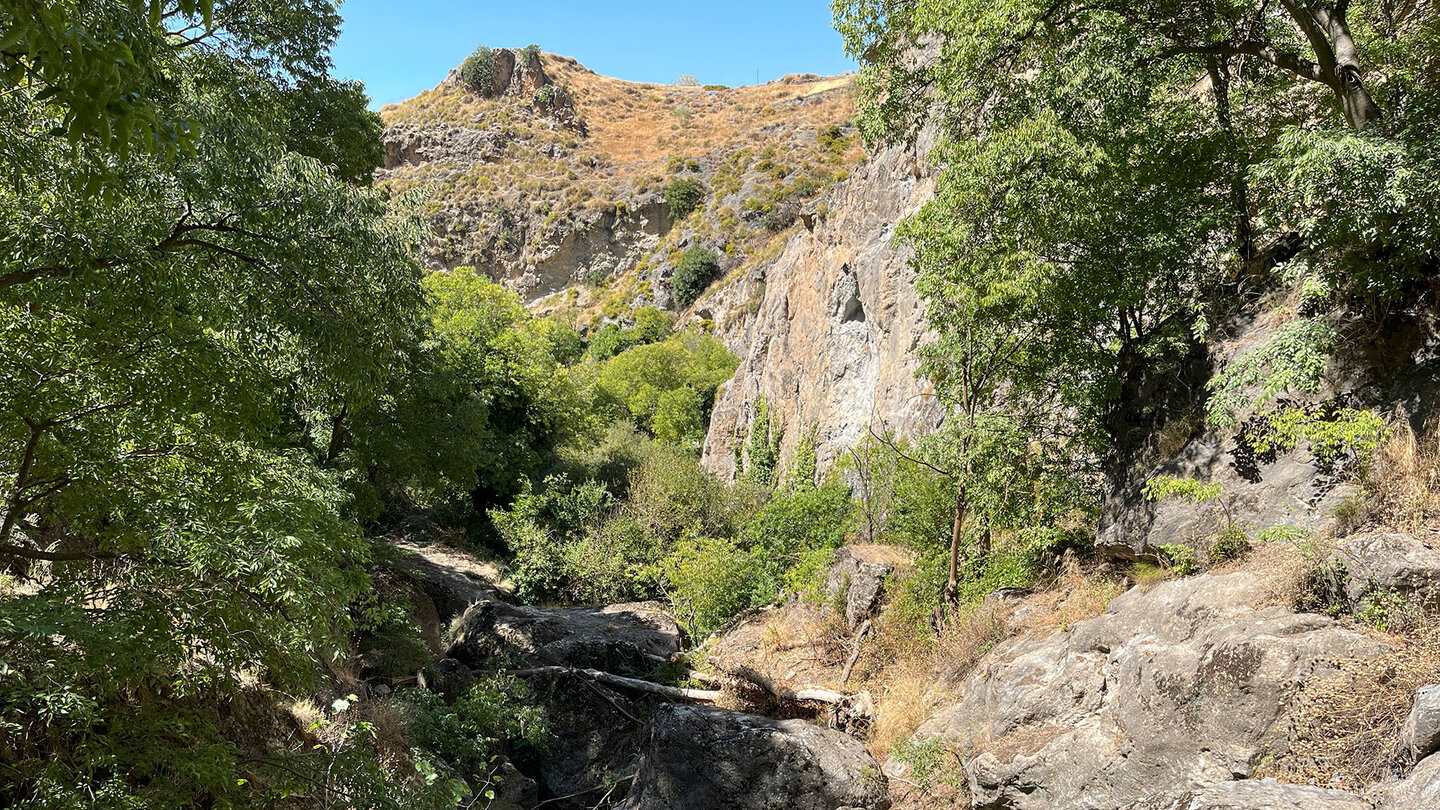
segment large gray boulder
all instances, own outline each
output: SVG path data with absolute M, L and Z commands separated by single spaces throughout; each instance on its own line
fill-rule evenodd
M 1380 810 L 1433 810 L 1440 807 L 1440 756 L 1430 756 L 1420 762 L 1409 777 L 1392 786 L 1378 806 Z
M 798 720 L 782 721 L 709 707 L 666 705 L 654 712 L 650 737 L 632 788 L 620 810 L 883 810 L 889 807 L 887 780 L 861 743 L 846 735 Z
M 1440 749 L 1440 685 L 1432 685 L 1421 687 L 1418 691 L 1411 711 L 1402 729 L 1401 743 L 1404 748 L 1409 751 L 1415 762 L 1422 759 Z
M 1325 617 L 1271 606 L 1270 585 L 1258 575 L 1239 573 L 1222 576 L 1203 576 L 1165 583 L 1146 591 L 1135 589 L 1113 600 L 1105 615 L 1044 638 L 1023 637 L 1002 646 L 960 686 L 961 700 L 931 716 L 917 731 L 917 738 L 939 738 L 966 755 L 965 772 L 977 806 L 993 810 L 1037 810 L 1061 807 L 1116 808 L 1171 792 L 1192 791 L 1251 776 L 1261 759 L 1286 745 L 1284 717 L 1298 685 L 1333 672 L 1337 659 L 1381 653 L 1384 644 Z
M 1350 793 L 1307 786 L 1283 784 L 1271 779 L 1229 782 L 1207 788 L 1167 794 L 1140 801 L 1126 806 L 1123 810 L 1372 810 L 1372 804 Z
M 1344 543 L 1332 556 L 1332 562 L 1342 567 L 1345 574 L 1343 585 L 1345 595 L 1352 605 L 1360 605 L 1373 591 L 1392 592 L 1415 599 L 1429 609 L 1440 608 L 1440 553 L 1425 543 L 1409 535 L 1390 532 L 1374 532 L 1355 536 Z
M 831 566 L 826 583 L 826 594 L 833 600 L 843 600 L 847 626 L 852 630 L 856 629 L 864 619 L 872 617 L 877 609 L 884 591 L 886 579 L 893 570 L 893 566 L 884 563 L 866 562 L 857 557 L 852 548 L 847 546 L 838 550 L 835 563 Z
M 523 666 L 562 666 L 598 669 L 619 674 L 648 672 L 659 661 L 666 660 L 679 649 L 679 627 L 663 611 L 658 603 L 617 604 L 598 608 L 553 610 L 513 605 L 496 600 L 484 600 L 471 605 L 453 626 L 447 655 L 474 669 Z

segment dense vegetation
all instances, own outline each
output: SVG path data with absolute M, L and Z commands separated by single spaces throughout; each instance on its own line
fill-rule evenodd
M 453 706 L 418 697 L 400 706 L 414 744 L 391 751 L 343 692 L 350 671 L 413 673 L 426 651 L 393 585 L 386 551 L 365 536 L 422 509 L 468 531 L 476 546 L 503 540 L 489 523 L 491 509 L 522 509 L 547 472 L 578 464 L 617 419 L 635 422 L 628 435 L 691 466 L 718 385 L 734 371 L 734 359 L 705 333 L 672 331 L 668 317 L 652 309 L 587 340 L 561 324 L 531 317 L 512 294 L 467 268 L 424 277 L 416 260 L 425 237 L 417 203 L 368 186 L 382 155 L 378 123 L 360 86 L 330 79 L 327 51 L 339 21 L 332 3 L 14 3 L 0 11 L 0 162 L 0 476 L 0 804 L 16 808 L 258 806 L 344 801 L 357 807 L 453 804 L 457 773 L 480 786 L 488 759 L 515 728 L 514 685 L 483 685 Z M 290 733 L 264 734 L 281 694 L 337 694 L 334 705 Z M 592 472 L 623 484 L 630 469 L 600 464 Z
M 1048 481 L 1092 475 L 1108 460 L 1131 458 L 1137 439 L 1188 411 L 1209 411 L 1210 423 L 1253 444 L 1331 442 L 1337 452 L 1364 454 L 1379 434 L 1374 414 L 1344 407 L 1298 417 L 1282 404 L 1284 392 L 1314 394 L 1338 345 L 1337 329 L 1373 330 L 1431 304 L 1427 287 L 1437 268 L 1435 139 L 1437 14 L 1420 4 L 1387 2 L 1058 3 L 1039 0 L 964 2 L 836 0 L 836 23 L 863 69 L 862 129 L 871 140 L 912 138 L 927 124 L 940 136 L 933 158 L 944 167 L 936 199 L 905 224 L 904 235 L 917 249 L 918 283 L 939 341 L 927 350 L 926 371 L 952 409 L 945 471 L 956 487 L 953 548 L 985 553 L 988 539 L 1015 509 L 1007 479 Z M 1208 384 L 1212 397 L 1183 394 L 1197 386 L 1193 361 L 1211 330 L 1248 303 L 1276 288 L 1302 290 L 1273 342 L 1239 358 Z M 1242 430 L 1235 417 L 1242 412 L 1260 419 Z
M 393 751 L 339 688 L 350 674 L 409 674 L 427 661 L 382 533 L 417 513 L 506 563 L 523 598 L 576 604 L 661 597 L 697 643 L 743 610 L 794 593 L 811 595 L 834 550 L 854 535 L 917 549 L 922 569 L 897 597 L 919 626 L 998 587 L 1033 583 L 1091 541 L 1103 473 L 1127 469 L 1155 434 L 1192 417 L 1236 434 L 1256 452 L 1305 445 L 1323 460 L 1364 460 L 1384 437 L 1384 420 L 1354 403 L 1297 408 L 1283 395 L 1314 392 L 1346 338 L 1429 310 L 1440 242 L 1439 17 L 1428 5 L 1398 2 L 1067 3 L 1048 0 L 836 0 L 836 23 L 864 65 L 861 127 L 872 143 L 937 131 L 938 196 L 904 225 L 937 341 L 925 347 L 924 369 L 950 414 L 943 429 L 905 444 L 879 435 L 821 471 L 813 431 L 782 461 L 778 410 L 757 401 L 733 483 L 715 479 L 697 460 L 713 404 L 737 362 L 715 338 L 650 306 L 617 315 L 585 334 L 527 312 L 516 296 L 468 267 L 425 275 L 416 260 L 426 236 L 417 201 L 368 184 L 383 151 L 362 87 L 330 78 L 327 52 L 339 21 L 332 2 L 11 2 L 0 15 L 0 662 L 0 804 L 21 808 L 252 806 L 452 806 L 465 785 L 482 786 L 501 747 L 543 744 L 544 720 L 519 704 L 520 683 L 487 679 L 451 703 L 418 689 L 396 702 L 407 742 Z M 1217 324 L 1276 289 L 1286 324 L 1206 383 L 1196 361 Z M 259 739 L 236 718 L 274 712 L 285 694 L 335 697 L 292 737 Z M 782 230 L 821 182 L 782 165 L 753 209 Z M 687 308 L 720 274 L 720 257 L 696 245 L 677 260 L 672 293 Z M 672 217 L 684 219 L 740 175 L 717 171 L 714 188 L 675 178 L 665 193 Z M 1147 496 L 1214 500 L 1211 486 L 1175 478 L 1152 481 Z M 494 54 L 481 48 L 461 68 L 468 85 L 488 87 Z M 1228 520 L 1215 563 L 1246 547 L 1245 529 Z M 850 145 L 838 127 L 822 132 L 818 146 L 838 160 Z M 1171 564 L 1199 567 L 1178 549 Z

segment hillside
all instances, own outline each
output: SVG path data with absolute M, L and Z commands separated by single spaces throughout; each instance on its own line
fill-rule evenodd
M 850 172 L 864 154 L 851 124 L 855 100 L 849 77 L 792 76 L 760 86 L 732 88 L 643 84 L 600 76 L 569 58 L 530 51 L 495 51 L 499 70 L 494 85 L 478 92 L 454 73 L 437 87 L 382 111 L 388 157 L 377 181 L 401 193 L 417 189 L 426 196 L 428 217 L 437 236 L 424 255 L 430 267 L 472 266 L 518 291 L 534 310 L 559 313 L 584 328 L 650 303 L 670 306 L 670 279 L 686 248 L 698 244 L 716 252 L 727 275 L 771 257 L 797 226 L 803 209 Z M 669 206 L 666 194 L 679 180 L 697 184 L 698 199 L 683 205 Z

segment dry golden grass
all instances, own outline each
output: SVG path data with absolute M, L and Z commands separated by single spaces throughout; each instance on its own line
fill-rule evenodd
M 876 719 L 866 747 L 881 761 L 913 734 L 926 717 L 949 697 L 948 690 L 968 676 L 987 653 L 1009 638 L 1028 633 L 1041 636 L 1063 631 L 1103 613 L 1112 599 L 1124 591 L 1125 583 L 1107 568 L 1084 568 L 1072 558 L 1067 560 L 1063 574 L 1023 599 L 994 605 L 974 605 L 951 618 L 938 635 L 925 626 L 917 627 L 917 617 L 900 615 L 891 609 L 878 619 L 878 634 L 863 660 L 867 687 L 876 694 Z
M 1285 753 L 1263 763 L 1258 776 L 1274 776 L 1282 781 L 1308 783 L 1360 792 L 1405 769 L 1407 761 L 1397 745 L 1401 728 L 1411 708 L 1417 688 L 1434 682 L 1440 667 L 1440 628 L 1432 626 L 1403 637 L 1392 637 L 1392 651 L 1374 658 L 1357 658 L 1341 663 L 1339 674 L 1305 683 L 1282 727 L 1290 741 Z
M 1370 522 L 1420 537 L 1435 533 L 1440 521 L 1440 431 L 1430 430 L 1422 439 L 1403 421 L 1392 429 L 1390 437 L 1381 447 L 1364 478 L 1366 493 L 1366 516 Z
M 718 147 L 765 141 L 764 127 L 781 122 L 794 127 L 818 127 L 849 120 L 854 115 L 855 100 L 849 76 L 804 79 L 793 77 L 761 85 L 710 91 L 700 88 L 634 83 L 599 75 L 568 59 L 547 54 L 545 68 L 557 82 L 569 86 L 588 128 L 595 149 L 612 157 L 616 164 L 634 171 L 662 163 L 673 155 L 706 155 Z M 690 110 L 689 124 L 680 125 L 674 110 L 682 104 Z

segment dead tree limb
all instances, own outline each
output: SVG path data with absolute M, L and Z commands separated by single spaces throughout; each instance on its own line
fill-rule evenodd
M 866 619 L 859 628 L 855 637 L 853 650 L 842 673 L 841 683 L 842 687 L 849 681 L 852 671 L 860 656 L 864 640 L 871 628 L 871 619 Z
M 701 690 L 673 687 L 639 679 L 620 676 L 599 670 L 558 666 L 545 666 L 526 669 L 509 671 L 507 674 L 517 677 L 526 678 L 539 675 L 557 675 L 572 674 L 611 686 L 657 695 L 675 701 L 689 700 L 704 702 L 714 702 L 722 696 L 720 691 Z

